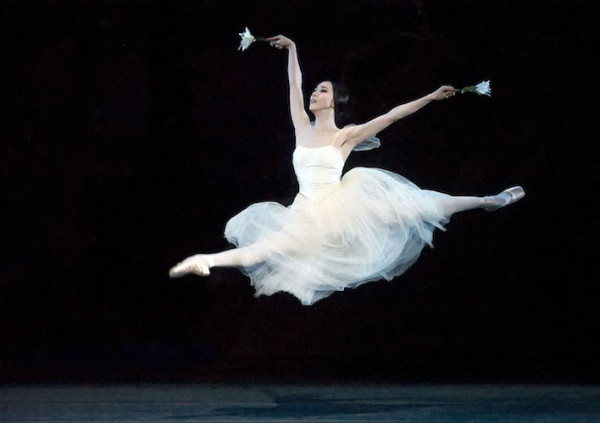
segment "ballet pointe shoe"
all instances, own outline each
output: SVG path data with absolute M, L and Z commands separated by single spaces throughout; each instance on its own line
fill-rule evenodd
M 504 202 L 500 201 L 499 203 L 488 206 L 484 208 L 487 211 L 494 211 L 498 209 L 514 203 L 518 201 L 524 197 L 525 193 L 524 189 L 520 186 L 516 186 L 507 189 L 502 192 L 494 197 L 503 196 Z M 507 194 L 509 195 L 502 195 Z
M 214 260 L 210 257 L 203 255 L 196 255 L 186 259 L 174 266 L 169 271 L 169 277 L 173 279 L 180 278 L 189 274 L 194 274 L 200 276 L 210 276 L 210 267 L 214 267 Z

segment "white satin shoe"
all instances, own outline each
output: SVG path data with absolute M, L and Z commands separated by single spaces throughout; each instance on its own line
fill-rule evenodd
M 504 194 L 508 194 L 508 196 L 503 196 L 506 198 L 504 203 L 495 204 L 484 208 L 489 211 L 494 211 L 498 209 L 506 206 L 513 203 L 517 202 L 525 196 L 525 190 L 520 186 L 516 186 L 507 189 L 496 196 Z
M 171 268 L 169 272 L 169 277 L 173 279 L 182 277 L 188 274 L 194 274 L 200 276 L 206 276 L 210 275 L 210 267 L 214 266 L 214 261 L 211 257 L 204 255 L 195 255 L 184 260 Z

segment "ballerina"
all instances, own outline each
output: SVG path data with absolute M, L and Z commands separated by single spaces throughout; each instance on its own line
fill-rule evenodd
M 225 227 L 225 236 L 236 248 L 215 253 L 192 255 L 171 268 L 169 274 L 172 279 L 189 274 L 208 276 L 212 267 L 237 267 L 250 278 L 258 296 L 285 291 L 295 296 L 305 305 L 311 305 L 337 291 L 382 279 L 390 280 L 406 271 L 417 259 L 425 245 L 431 246 L 434 229 L 444 230 L 443 226 L 454 213 L 479 208 L 493 211 L 520 200 L 526 194 L 519 185 L 492 196 L 453 196 L 420 188 L 401 176 L 384 170 L 371 168 L 354 168 L 341 176 L 344 163 L 353 150 L 361 150 L 364 142 L 395 122 L 417 111 L 431 102 L 449 98 L 459 91 L 451 86 L 442 86 L 426 96 L 399 106 L 363 124 L 337 128 L 335 121 L 336 108 L 349 100 L 344 88 L 330 81 L 320 82 L 310 97 L 309 110 L 315 118 L 313 123 L 304 107 L 301 72 L 295 43 L 283 34 L 265 39 L 276 49 L 287 49 L 290 111 L 295 133 L 294 169 L 299 183 L 299 192 L 289 207 L 273 202 L 255 203 L 231 219 Z

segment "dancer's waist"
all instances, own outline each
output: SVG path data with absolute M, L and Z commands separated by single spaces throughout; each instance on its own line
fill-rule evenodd
M 300 183 L 299 193 L 303 196 L 313 201 L 319 202 L 325 197 L 336 191 L 340 185 L 340 180 L 333 182 L 304 184 Z

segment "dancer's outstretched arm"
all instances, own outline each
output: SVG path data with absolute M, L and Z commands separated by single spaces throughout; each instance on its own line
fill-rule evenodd
M 286 48 L 288 51 L 288 70 L 290 110 L 292 120 L 296 133 L 300 130 L 310 126 L 310 122 L 309 117 L 304 108 L 304 103 L 302 89 L 302 76 L 299 64 L 296 47 L 295 43 L 290 39 L 282 35 L 278 35 L 273 37 L 267 38 L 271 46 L 280 49 Z
M 343 144 L 349 144 L 353 147 L 368 138 L 375 135 L 395 122 L 421 109 L 432 101 L 445 99 L 454 95 L 458 90 L 450 86 L 443 86 L 432 93 L 423 97 L 408 103 L 397 106 L 388 112 L 363 124 L 343 128 L 340 136 L 345 140 Z

